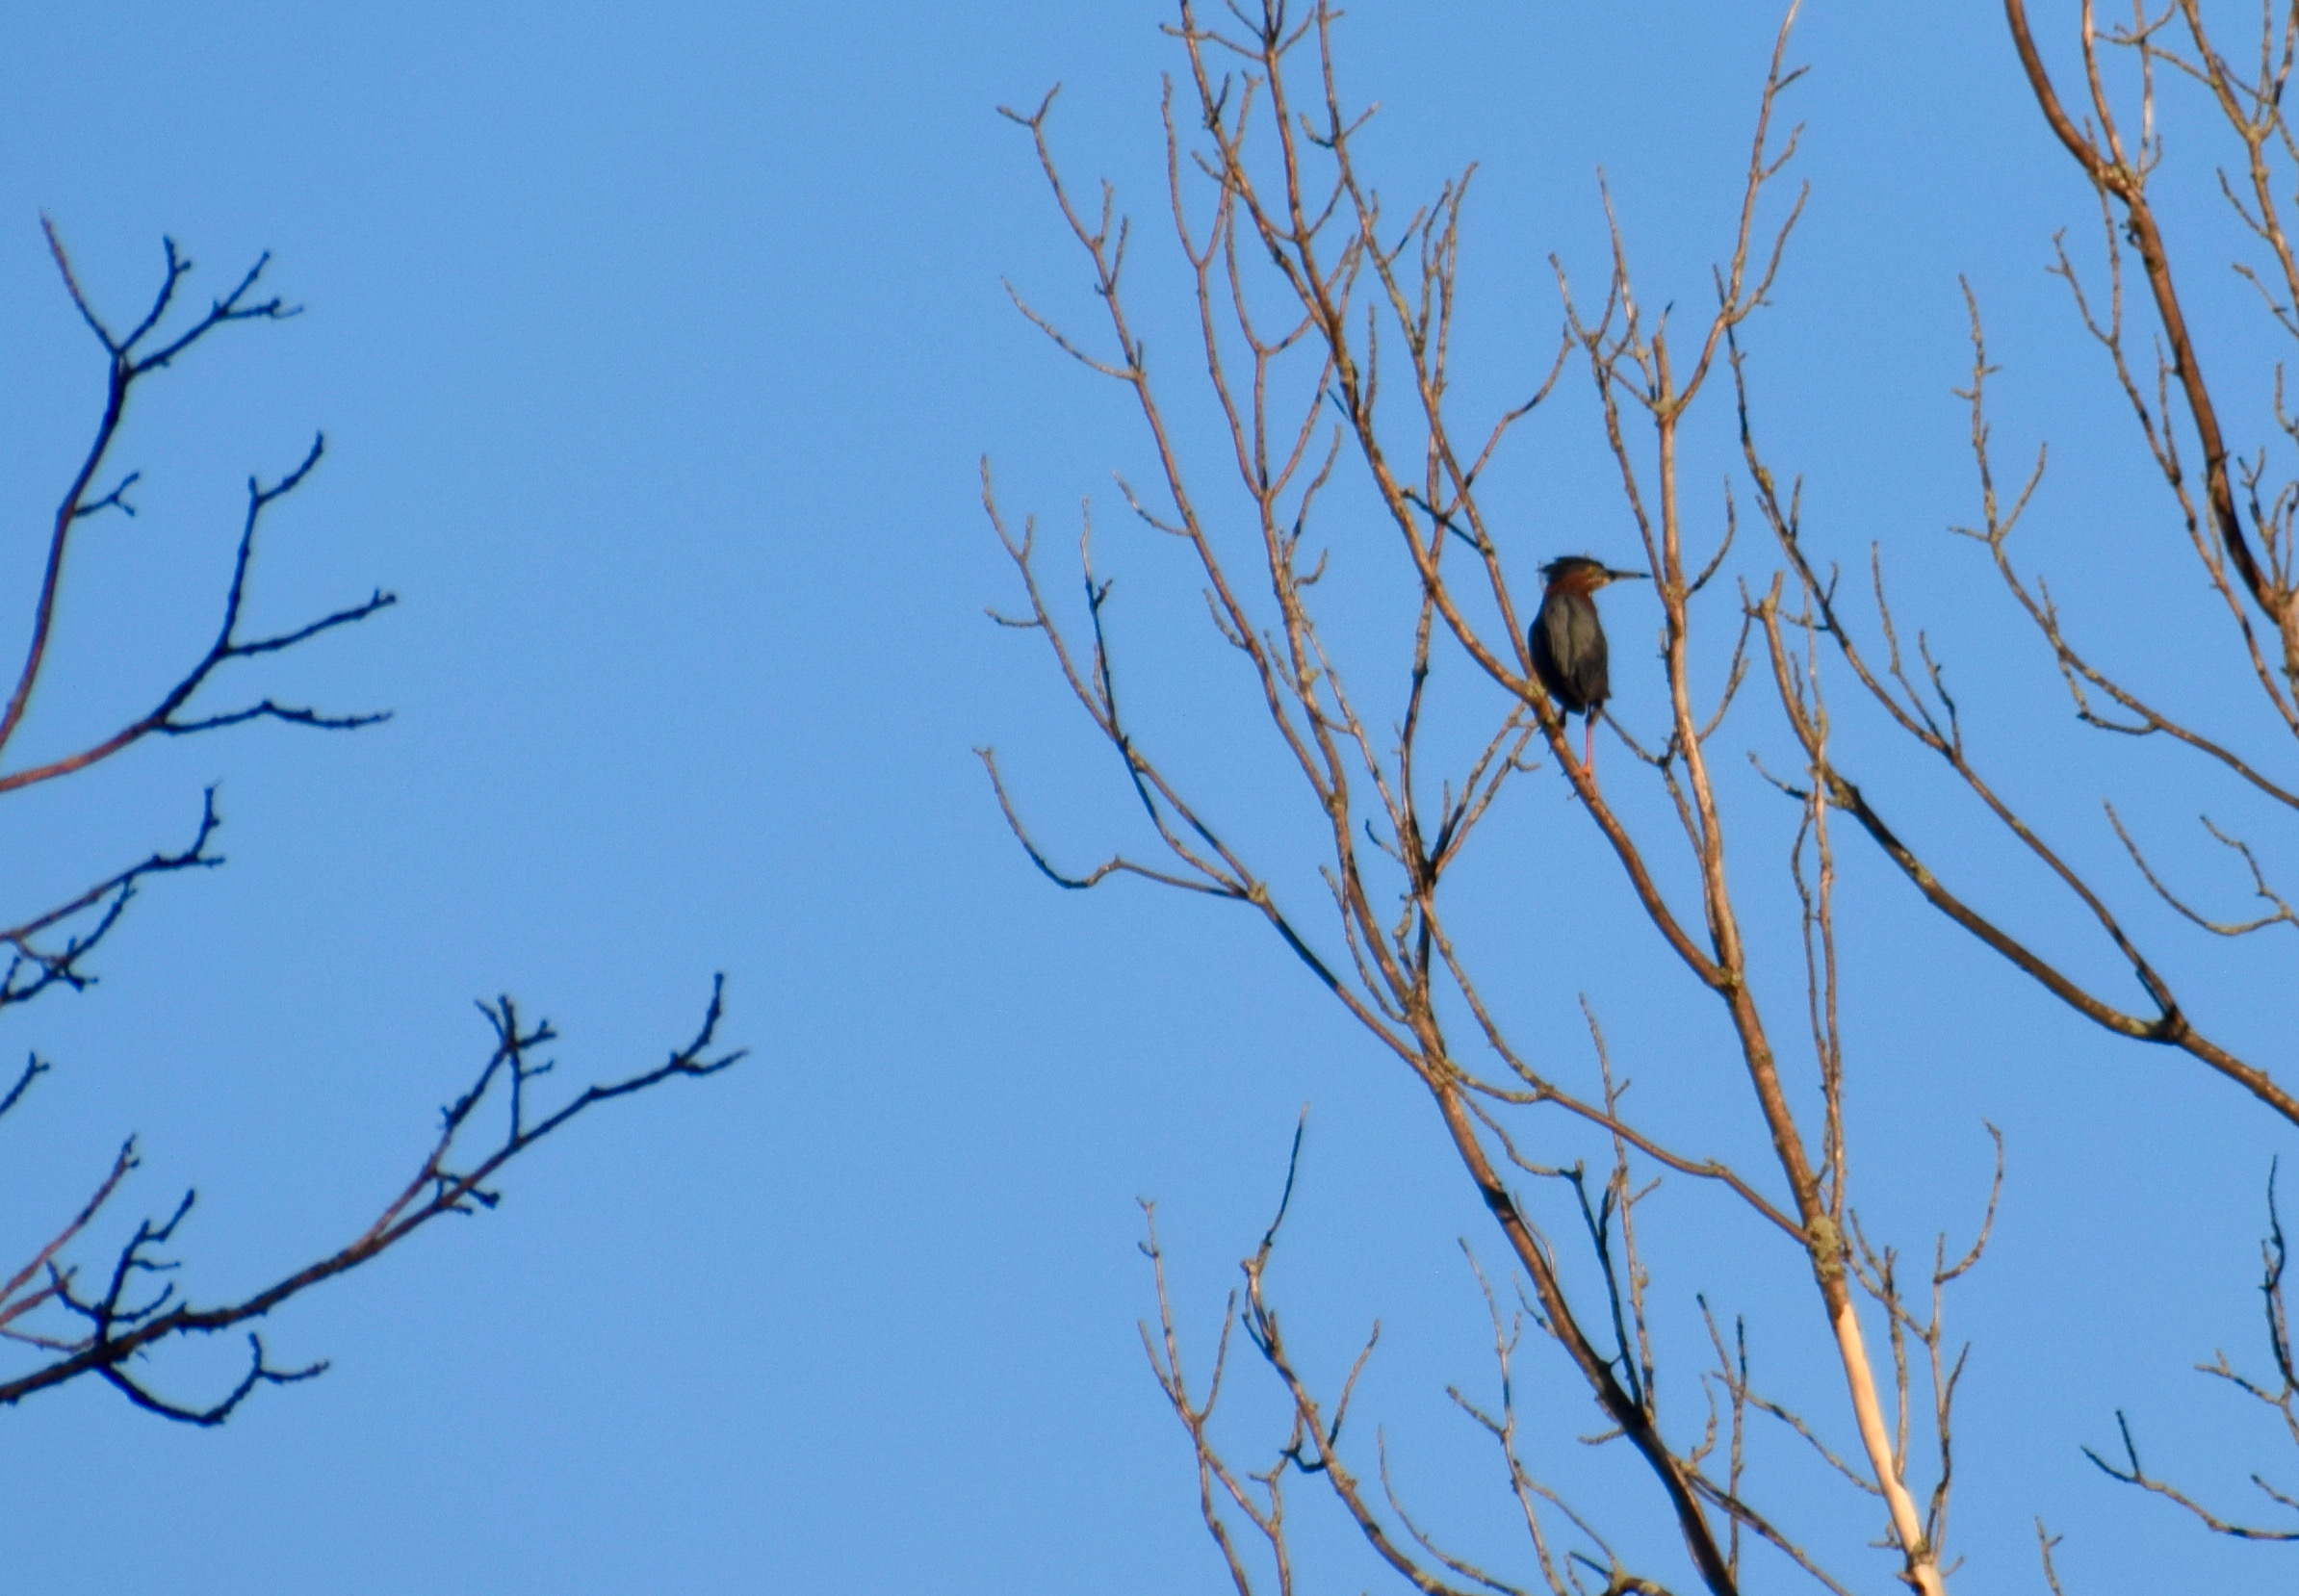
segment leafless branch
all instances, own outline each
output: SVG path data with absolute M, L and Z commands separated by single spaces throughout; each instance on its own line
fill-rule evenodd
M 180 285 L 193 268 L 167 240 L 164 282 L 146 317 L 124 338 L 113 334 L 83 294 L 54 223 L 43 217 L 48 243 L 71 298 L 105 348 L 110 366 L 105 405 L 95 437 L 55 515 L 42 581 L 35 604 L 27 657 L 0 718 L 0 751 L 6 750 L 19 727 L 46 663 L 72 531 L 82 519 L 108 505 L 132 511 L 120 495 L 139 476 L 133 472 L 106 495 L 90 497 L 117 437 L 128 396 L 139 380 L 163 370 L 218 328 L 235 322 L 284 319 L 297 313 L 277 298 L 255 302 L 250 296 L 269 260 L 260 258 L 234 289 L 186 330 L 153 346 Z M 367 600 L 288 631 L 250 639 L 240 632 L 249 564 L 264 511 L 301 485 L 323 452 L 323 438 L 317 437 L 301 463 L 271 488 L 250 477 L 247 506 L 217 637 L 204 656 L 160 697 L 154 708 L 115 733 L 71 754 L 0 774 L 0 792 L 56 779 L 98 762 L 153 734 L 189 734 L 261 718 L 333 730 L 354 729 L 388 717 L 380 713 L 340 715 L 265 701 L 245 708 L 196 716 L 184 715 L 192 699 L 219 669 L 234 660 L 282 651 L 329 631 L 356 623 L 397 603 L 395 596 L 376 589 Z
M 658 1066 L 586 1089 L 541 1114 L 529 1101 L 534 1083 L 554 1068 L 531 1054 L 557 1037 L 548 1023 L 524 1026 L 508 997 L 480 1006 L 496 1035 L 495 1048 L 471 1087 L 444 1111 L 442 1130 L 412 1179 L 368 1228 L 338 1251 L 284 1275 L 258 1293 L 234 1301 L 200 1307 L 180 1295 L 172 1283 L 147 1288 L 179 1266 L 167 1252 L 196 1199 L 189 1191 L 165 1221 L 144 1220 L 116 1255 L 102 1288 L 85 1292 L 55 1255 L 87 1225 L 134 1165 L 133 1143 L 123 1149 L 112 1174 L 71 1225 L 0 1294 L 2 1305 L 39 1270 L 49 1282 L 39 1297 L 86 1324 L 76 1335 L 40 1337 L 24 1333 L 6 1320 L 9 1337 L 60 1354 L 27 1373 L 0 1380 L 0 1404 L 9 1404 L 88 1375 L 103 1377 L 138 1405 L 171 1419 L 205 1426 L 221 1423 L 258 1387 L 309 1378 L 325 1365 L 285 1369 L 269 1363 L 259 1339 L 251 1335 L 249 1371 L 234 1388 L 213 1403 L 182 1403 L 161 1397 L 130 1367 L 182 1338 L 215 1334 L 259 1320 L 305 1291 L 372 1261 L 443 1215 L 473 1213 L 501 1199 L 491 1182 L 509 1162 L 598 1104 L 642 1093 L 675 1078 L 707 1076 L 732 1067 L 745 1052 L 717 1049 L 724 989 L 720 978 L 696 1035 Z M 502 1133 L 472 1146 L 475 1118 L 488 1104 L 504 1114 Z

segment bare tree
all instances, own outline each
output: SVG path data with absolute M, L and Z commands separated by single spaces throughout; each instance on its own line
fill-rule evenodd
M 1227 497 L 1184 455 L 1128 315 L 1127 230 L 1106 187 L 1097 207 L 1076 200 L 1050 144 L 1051 100 L 1019 115 L 1109 315 L 1105 353 L 1022 305 L 1066 351 L 1130 391 L 1151 438 L 1162 479 L 1123 493 L 1141 522 L 1183 546 L 1202 577 L 1218 634 L 1244 657 L 1270 728 L 1310 800 L 1332 917 L 1322 930 L 1224 833 L 1123 714 L 1103 580 L 1086 550 L 1084 620 L 1064 617 L 1039 575 L 1034 528 L 1012 528 L 985 485 L 985 502 L 1022 580 L 1027 608 L 1006 622 L 1042 632 L 1070 689 L 1120 759 L 1162 847 L 1155 861 L 1121 854 L 1083 875 L 1063 871 L 1027 834 L 1002 783 L 998 797 L 1040 868 L 1070 887 L 1129 874 L 1238 903 L 1263 919 L 1369 1034 L 1420 1080 L 1530 1292 L 1525 1312 L 1576 1368 L 1612 1429 L 1648 1468 L 1702 1585 L 1735 1591 L 1748 1537 L 1841 1589 L 1805 1542 L 1804 1505 L 1766 1506 L 1744 1476 L 1743 1426 L 1764 1414 L 1803 1435 L 1873 1508 L 1911 1587 L 1941 1591 L 1957 1358 L 1941 1332 L 1937 1294 L 1978 1257 L 1939 1258 L 1928 1307 L 1904 1296 L 1896 1253 L 1867 1245 L 1847 1200 L 1828 793 L 1817 784 L 1782 782 L 1803 816 L 1792 856 L 1809 1001 L 1791 1022 L 1810 1050 L 1793 1085 L 1758 989 L 1726 865 L 1728 830 L 1707 749 L 1745 681 L 1747 644 L 1759 636 L 1822 739 L 1806 611 L 1783 596 L 1712 589 L 1727 542 L 1694 553 L 1680 505 L 1678 444 L 1688 412 L 1737 372 L 1736 333 L 1763 304 L 1803 201 L 1773 196 L 1796 142 L 1774 118 L 1793 80 L 1784 27 L 1760 96 L 1737 228 L 1716 278 L 1717 307 L 1686 340 L 1642 312 L 1618 229 L 1602 291 L 1589 299 L 1558 269 L 1565 319 L 1556 361 L 1524 403 L 1463 430 L 1447 403 L 1464 174 L 1427 206 L 1393 219 L 1354 155 L 1365 119 L 1340 87 L 1332 10 L 1272 3 L 1214 24 L 1185 2 L 1174 26 L 1188 70 L 1165 100 L 1172 218 L 1194 278 L 1205 373 L 1230 443 Z M 1439 889 L 1505 787 L 1546 751 L 1688 980 L 1725 1017 L 1775 1168 L 1751 1171 L 1662 1140 L 1629 1116 L 1609 1071 L 1580 1090 L 1509 1040 L 1470 950 L 1451 935 Z M 1667 717 L 1659 728 L 1621 736 L 1668 801 L 1675 836 L 1641 836 L 1575 751 L 1534 669 L 1511 551 L 1480 506 L 1477 481 L 1508 437 L 1576 364 L 1587 372 L 1664 611 Z M 1806 1259 L 1818 1334 L 1842 1371 L 1842 1414 L 1813 1422 L 1762 1396 L 1719 1329 L 1701 1411 L 1664 1414 L 1635 1209 L 1660 1172 L 1711 1184 Z M 1279 1485 L 1290 1468 L 1322 1480 L 1384 1560 L 1420 1589 L 1515 1588 L 1421 1535 L 1399 1503 L 1372 1499 L 1338 1452 L 1340 1398 L 1313 1394 L 1286 1355 L 1255 1265 L 1249 1264 L 1244 1327 L 1293 1401 L 1297 1430 L 1272 1470 L 1247 1480 L 1215 1454 L 1205 1421 L 1218 1384 L 1194 1399 L 1167 1313 L 1158 1377 L 1200 1450 L 1207 1515 L 1241 1591 L 1257 1585 L 1224 1514 L 1241 1514 L 1264 1543 L 1275 1589 L 1290 1586 Z M 1312 537 L 1344 460 L 1411 560 L 1417 616 L 1399 714 L 1387 727 L 1328 639 L 1316 600 L 1326 553 Z M 1513 1413 L 1477 1412 L 1510 1455 L 1540 1578 L 1551 1590 L 1658 1588 L 1516 1461 Z M 1510 1173 L 1568 1187 L 1603 1282 L 1593 1300 L 1569 1291 L 1550 1237 Z M 1465 660 L 1488 728 L 1472 747 L 1430 748 L 1425 729 L 1439 656 Z M 1611 1171 L 1597 1177 L 1525 1150 L 1550 1115 L 1595 1129 L 1609 1145 Z M 1704 699 L 1694 686 L 1694 639 L 1721 625 L 1723 687 Z M 1879 1370 L 1861 1303 L 1877 1312 L 1894 1358 Z M 1496 1347 L 1509 1356 L 1514 1321 L 1495 1307 Z M 1816 1086 L 1817 1123 L 1792 1105 Z
M 1054 142 L 1055 96 L 1006 116 L 1023 129 L 1107 322 L 1092 332 L 1015 303 L 1065 353 L 1114 384 L 1140 418 L 1155 476 L 1118 484 L 1130 516 L 1187 562 L 1301 806 L 1229 826 L 1239 795 L 1185 774 L 1184 730 L 1130 717 L 1129 663 L 1089 516 L 1078 537 L 1079 605 L 1048 578 L 1034 518 L 1009 516 L 983 466 L 984 507 L 1018 574 L 1022 602 L 999 623 L 1037 633 L 1150 826 L 1150 844 L 1074 868 L 1032 827 L 989 749 L 981 753 L 1005 818 L 1041 872 L 1072 889 L 1134 878 L 1235 905 L 1264 925 L 1383 1051 L 1419 1082 L 1509 1254 L 1509 1277 L 1484 1273 L 1501 1399 L 1454 1398 L 1502 1454 L 1526 1534 L 1512 1572 L 1439 1543 L 1382 1468 L 1377 1492 L 1341 1442 L 1363 1356 L 1337 1390 L 1320 1388 L 1290 1351 L 1265 1279 L 1295 1183 L 1245 1269 L 1208 1373 L 1192 1374 L 1153 1227 L 1159 1318 L 1144 1334 L 1157 1381 L 1196 1453 L 1203 1517 L 1239 1592 L 1294 1588 L 1290 1486 L 1325 1494 L 1383 1563 L 1419 1591 L 1659 1591 L 1666 1575 L 1526 1465 L 1511 1376 L 1528 1326 L 1561 1351 L 1602 1415 L 1605 1441 L 1634 1450 L 1702 1588 L 1736 1592 L 1752 1543 L 1835 1592 L 1867 1583 L 1845 1527 L 1885 1548 L 1909 1589 L 1945 1591 L 1956 1461 L 1954 1405 L 1966 1351 L 1946 1330 L 1947 1289 L 1981 1262 L 2003 1180 L 2002 1139 L 1989 1189 L 1951 1195 L 1924 1266 L 1912 1271 L 1852 1204 L 1836 888 L 1840 816 L 1953 922 L 2096 1025 L 2180 1052 L 2299 1125 L 2289 1083 L 2193 1014 L 2113 904 L 2136 886 L 2212 937 L 2299 931 L 2289 897 L 2248 838 L 2205 820 L 2254 897 L 2246 913 L 2198 909 L 2106 810 L 2136 868 L 2130 883 L 2094 881 L 2005 797 L 1971 747 L 1945 665 L 1891 606 L 1880 553 L 1870 553 L 1873 609 L 1856 617 L 1804 523 L 1799 481 L 1767 453 L 1746 347 L 1804 206 L 1786 113 L 1793 4 L 1759 91 L 1732 233 L 1718 241 L 1712 305 L 1696 317 L 1648 311 L 1608 194 L 1609 257 L 1593 290 L 1553 260 L 1563 315 L 1555 356 L 1497 413 L 1463 415 L 1453 395 L 1462 219 L 1474 168 L 1401 213 L 1359 161 L 1370 113 L 1345 90 L 1331 5 L 1175 1 L 1180 69 L 1164 93 L 1168 218 L 1184 265 L 1179 282 L 1140 284 L 1132 219 L 1066 176 Z M 2242 161 L 2220 183 L 2262 254 L 2241 269 L 2285 334 L 2299 338 L 2299 270 L 2282 214 L 2299 171 L 2281 94 L 2299 50 L 2299 5 L 2264 8 L 2256 64 L 2232 65 L 2188 0 L 2102 33 L 2083 0 L 2079 39 L 2089 111 L 2070 117 L 2017 0 L 2005 0 L 2012 45 L 2050 126 L 2098 193 L 2105 263 L 2088 277 L 2063 246 L 2056 261 L 2226 614 L 2225 658 L 2299 737 L 2298 480 L 2230 440 L 2147 190 L 2165 153 L 2157 83 L 2190 86 L 2234 134 Z M 1627 1103 L 1593 1009 L 1588 1067 L 1555 1065 L 1513 1038 L 1495 982 L 1523 960 L 1456 938 L 1444 890 L 1507 788 L 1535 776 L 1563 783 L 1668 954 L 1665 975 L 1716 1006 L 1769 1161 L 1759 1168 L 1669 1138 Z M 1604 714 L 1633 764 L 1602 785 L 1537 672 L 1527 631 L 1537 552 L 1489 515 L 1479 490 L 1521 423 L 1584 379 L 1661 607 L 1661 713 Z M 2004 929 L 1986 884 L 1919 851 L 1892 811 L 1914 799 L 1839 759 L 1828 684 L 1849 678 L 1852 704 L 1945 762 L 1987 824 L 2007 830 L 2133 975 L 2141 1002 L 2094 990 L 2059 956 Z M 1984 399 L 1991 365 L 1975 298 L 1968 403 L 1982 516 L 1968 531 L 2045 641 L 2083 724 L 2188 750 L 2202 778 L 2299 808 L 2273 750 L 2241 751 L 2103 663 L 2009 543 L 2043 471 L 2000 493 Z M 1758 1385 L 1744 1325 L 1652 1278 L 1638 1208 L 1663 1179 L 1739 1207 L 1810 1276 L 1807 1318 L 1761 1326 L 1762 1345 L 1840 1376 L 1827 1410 L 1794 1411 Z M 1292 1425 L 1259 1468 L 1239 1462 L 1214 1423 L 1236 1329 L 1279 1386 Z M 1325 601 L 1329 561 L 1362 561 L 1373 526 L 1409 569 L 1390 594 L 1410 645 L 1384 653 Z M 2253 1380 L 2221 1354 L 2206 1371 L 2277 1411 L 2298 1444 L 2279 1220 L 2262 1277 L 2275 1378 Z M 1716 515 L 1687 510 L 1683 443 L 1694 423 L 1730 429 L 1740 464 Z M 1746 1439 L 1761 1425 L 1795 1436 L 1839 1482 L 1834 1502 L 1753 1469 Z M 1198 339 L 1186 359 L 1149 363 L 1141 306 L 1185 297 Z M 2099 1465 L 2235 1536 L 2286 1535 L 2221 1517 L 2145 1471 L 2127 1425 L 2122 1462 Z M 1751 893 L 1727 861 L 1781 830 L 1789 894 Z M 1728 788 L 1712 760 L 1727 724 L 1755 754 L 1771 792 Z M 2153 369 L 2127 329 L 2124 265 L 2137 259 L 2153 326 Z M 1314 882 L 1236 837 L 1282 833 L 1316 851 Z M 1696 1381 L 1663 1375 L 1690 1324 L 1713 1357 Z M 2278 374 L 2256 432 L 2299 443 Z M 1721 582 L 1744 512 L 1771 535 Z M 2111 52 L 2131 64 L 2130 112 L 2109 80 Z M 1196 403 L 1216 419 L 1210 447 L 1183 416 Z
M 317 1376 L 325 1365 L 276 1366 L 251 1329 L 246 1374 L 227 1391 L 192 1401 L 163 1395 L 146 1371 L 150 1357 L 182 1339 L 249 1326 L 310 1288 L 364 1265 L 444 1215 L 475 1213 L 499 1201 L 498 1179 L 509 1162 L 590 1108 L 683 1077 L 714 1074 L 744 1056 L 718 1043 L 723 982 L 716 980 L 698 1031 L 659 1064 L 576 1093 L 549 1093 L 551 1025 L 523 1018 L 508 996 L 479 1005 L 494 1039 L 469 1088 L 443 1111 L 439 1129 L 414 1150 L 412 1175 L 365 1229 L 326 1256 L 283 1270 L 269 1286 L 244 1298 L 200 1303 L 174 1283 L 177 1248 L 195 1198 L 186 1191 L 163 1219 L 144 1219 L 107 1263 L 83 1262 L 77 1246 L 97 1217 L 121 1197 L 139 1158 L 131 1136 L 75 1210 L 62 1205 L 54 1237 L 0 1282 L 0 1335 L 19 1354 L 13 1372 L 0 1373 L 0 1404 L 89 1376 L 106 1380 L 141 1408 L 199 1426 L 220 1424 L 258 1387 Z M 65 753 L 10 766 L 8 757 L 37 690 L 55 691 L 49 646 L 62 620 L 61 580 L 83 524 L 107 512 L 134 516 L 135 471 L 108 479 L 130 396 L 232 323 L 287 320 L 297 309 L 261 290 L 268 255 L 202 311 L 179 302 L 193 265 L 167 240 L 162 281 L 145 314 L 124 333 L 100 314 L 83 289 L 55 226 L 43 219 L 49 247 L 73 304 L 103 348 L 109 375 L 94 438 L 55 512 L 41 583 L 32 605 L 25 660 L 0 718 L 0 793 L 66 778 L 155 737 L 192 736 L 260 719 L 328 731 L 352 731 L 389 718 L 382 712 L 339 713 L 272 700 L 213 702 L 236 663 L 295 649 L 392 607 L 396 596 L 381 590 L 283 632 L 250 633 L 244 616 L 252 555 L 267 515 L 307 481 L 324 452 L 321 436 L 294 468 L 269 486 L 253 477 L 212 643 L 130 721 Z M 58 988 L 82 990 L 95 979 L 90 964 L 140 891 L 163 878 L 222 863 L 215 845 L 220 822 L 211 787 L 188 844 L 112 871 L 76 895 L 13 920 L 0 935 L 10 958 L 0 984 L 0 1010 L 28 1003 Z M 4 1119 L 52 1065 L 34 1052 L 0 1100 Z

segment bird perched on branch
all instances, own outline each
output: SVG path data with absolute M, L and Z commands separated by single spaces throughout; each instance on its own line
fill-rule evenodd
M 1566 555 L 1538 568 L 1545 583 L 1541 604 L 1530 630 L 1530 646 L 1536 676 L 1566 715 L 1581 713 L 1585 719 L 1585 764 L 1592 767 L 1593 720 L 1610 695 L 1608 645 L 1593 597 L 1596 590 L 1615 580 L 1646 578 L 1646 573 L 1612 570 L 1589 556 Z

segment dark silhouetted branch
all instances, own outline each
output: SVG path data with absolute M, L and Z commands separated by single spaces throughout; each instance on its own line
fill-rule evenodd
M 556 1037 L 548 1022 L 526 1027 L 507 997 L 480 1007 L 496 1035 L 495 1048 L 470 1088 L 444 1111 L 441 1133 L 413 1178 L 369 1227 L 343 1248 L 238 1301 L 200 1307 L 185 1300 L 170 1279 L 178 1262 L 164 1254 L 195 1202 L 189 1191 L 165 1222 L 144 1221 L 116 1256 L 103 1291 L 85 1295 L 54 1256 L 92 1217 L 134 1163 L 131 1144 L 93 1200 L 35 1264 L 50 1277 L 44 1295 L 87 1324 L 85 1332 L 71 1338 L 9 1335 L 61 1354 L 30 1373 L 0 1381 L 0 1404 L 9 1404 L 84 1376 L 98 1375 L 142 1408 L 196 1426 L 220 1424 L 258 1386 L 289 1383 L 318 1375 L 325 1364 L 285 1369 L 268 1362 L 260 1340 L 252 1336 L 249 1371 L 225 1397 L 210 1404 L 180 1403 L 162 1398 L 127 1368 L 132 1362 L 186 1336 L 215 1334 L 262 1318 L 311 1288 L 361 1266 L 400 1244 L 439 1217 L 496 1205 L 501 1196 L 487 1184 L 512 1160 L 598 1104 L 642 1093 L 676 1078 L 714 1075 L 745 1057 L 744 1049 L 718 1050 L 716 1039 L 723 1016 L 721 976 L 695 1035 L 656 1067 L 585 1090 L 539 1116 L 528 1099 L 532 1084 L 554 1068 L 531 1052 Z M 506 1123 L 499 1139 L 465 1155 L 464 1143 L 477 1112 L 485 1104 L 502 1104 Z

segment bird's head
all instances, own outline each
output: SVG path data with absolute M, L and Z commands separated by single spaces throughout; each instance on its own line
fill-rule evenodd
M 1648 579 L 1647 573 L 1610 569 L 1594 558 L 1581 555 L 1565 555 L 1539 567 L 1539 573 L 1550 589 L 1589 594 L 1614 581 L 1624 579 Z

